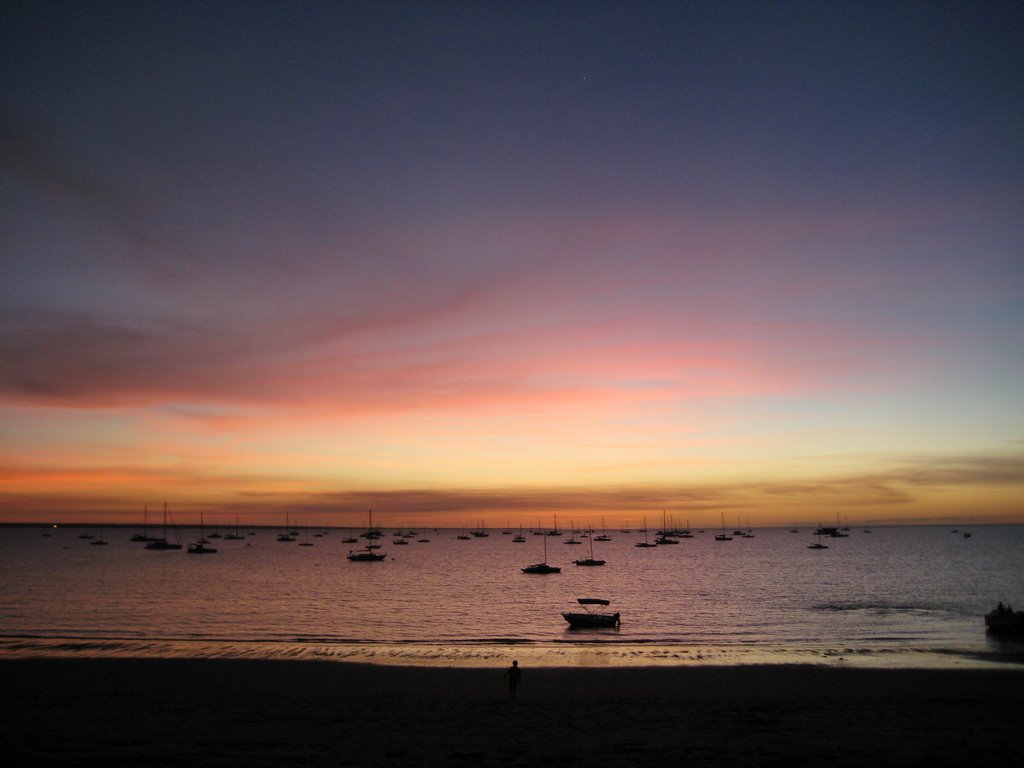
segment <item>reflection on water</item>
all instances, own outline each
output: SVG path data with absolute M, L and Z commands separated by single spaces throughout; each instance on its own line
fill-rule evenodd
M 178 552 L 153 552 L 127 540 L 133 530 L 106 531 L 109 547 L 97 548 L 77 540 L 78 530 L 60 529 L 44 539 L 38 529 L 0 529 L 0 655 L 39 653 L 314 658 L 408 664 L 485 665 L 505 661 L 511 651 L 530 665 L 820 663 L 941 666 L 1022 659 L 1018 643 L 996 643 L 985 636 L 981 616 L 999 600 L 1024 603 L 1024 596 L 1012 593 L 1024 583 L 1024 526 L 975 527 L 973 539 L 952 535 L 947 528 L 875 528 L 872 534 L 832 540 L 828 550 L 807 550 L 811 531 L 763 530 L 754 538 L 715 543 L 710 532 L 665 548 L 639 549 L 632 546 L 642 535 L 615 534 L 611 542 L 594 543 L 595 555 L 609 562 L 600 568 L 574 567 L 578 547 L 548 541 L 548 561 L 563 568 L 561 575 L 527 576 L 519 568 L 542 559 L 539 536 L 517 545 L 501 534 L 459 541 L 453 531 L 430 532 L 430 542 L 394 547 L 386 537 L 382 563 L 349 563 L 340 531 L 316 539 L 312 548 L 277 542 L 275 532 L 265 530 L 242 541 L 220 541 L 218 555 L 195 559 Z M 618 630 L 569 631 L 560 614 L 582 596 L 608 598 L 624 618 Z

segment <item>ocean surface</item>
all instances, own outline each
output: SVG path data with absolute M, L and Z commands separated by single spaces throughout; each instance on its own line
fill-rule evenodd
M 752 537 L 716 543 L 713 529 L 656 549 L 635 548 L 643 533 L 608 531 L 611 541 L 593 543 L 594 556 L 608 561 L 604 567 L 579 567 L 571 561 L 589 556 L 591 543 L 565 544 L 571 533 L 543 538 L 527 531 L 525 544 L 495 529 L 485 538 L 458 539 L 459 530 L 425 530 L 395 546 L 390 530 L 381 541 L 384 562 L 349 562 L 345 554 L 364 545 L 341 543 L 358 531 L 302 531 L 294 543 L 278 543 L 276 530 L 258 529 L 238 540 L 212 539 L 218 554 L 197 557 L 182 551 L 149 551 L 127 539 L 136 531 L 124 528 L 92 529 L 110 544 L 94 547 L 79 528 L 0 528 L 0 656 L 162 656 L 324 659 L 393 664 L 471 666 L 506 664 L 513 656 L 532 666 L 595 666 L 793 663 L 864 666 L 939 667 L 1024 664 L 1024 643 L 986 636 L 982 616 L 1000 600 L 1024 607 L 1024 526 L 975 526 L 954 532 L 952 527 L 880 527 L 851 530 L 847 538 L 823 538 L 829 549 L 813 550 L 814 529 L 755 529 Z M 618 629 L 570 630 L 560 612 L 576 609 L 576 597 L 604 597 L 623 618 Z M 527 575 L 519 569 L 542 559 L 545 540 L 549 564 L 562 566 L 561 574 Z M 198 531 L 183 528 L 175 532 L 183 542 L 193 541 Z

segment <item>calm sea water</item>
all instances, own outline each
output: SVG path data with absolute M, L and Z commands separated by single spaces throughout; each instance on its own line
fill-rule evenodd
M 39 528 L 0 528 L 0 656 L 91 655 L 312 658 L 407 664 L 502 665 L 513 655 L 531 665 L 733 664 L 802 662 L 878 666 L 943 666 L 1024 663 L 1024 644 L 987 637 L 982 616 L 1000 600 L 1024 606 L 1024 526 L 979 526 L 968 539 L 946 527 L 880 527 L 825 541 L 830 549 L 812 551 L 813 530 L 755 529 L 755 537 L 716 543 L 712 529 L 672 546 L 643 549 L 633 547 L 643 534 L 611 532 L 612 542 L 594 542 L 594 556 L 608 560 L 604 567 L 576 567 L 570 561 L 589 556 L 589 541 L 575 547 L 562 542 L 570 536 L 547 537 L 547 561 L 564 569 L 558 575 L 525 575 L 519 568 L 542 560 L 542 537 L 528 534 L 521 545 L 495 529 L 488 537 L 461 541 L 453 530 L 424 530 L 406 546 L 394 546 L 390 535 L 381 540 L 388 559 L 377 563 L 349 563 L 343 530 L 299 537 L 296 543 L 277 543 L 275 531 L 262 529 L 240 541 L 213 540 L 219 554 L 193 557 L 183 551 L 155 552 L 128 541 L 131 529 L 97 530 L 110 544 L 98 547 L 78 538 L 82 529 L 60 528 L 44 539 Z M 559 612 L 574 608 L 576 597 L 606 597 L 623 616 L 620 629 L 570 631 Z M 195 531 L 181 530 L 182 541 L 193 540 Z

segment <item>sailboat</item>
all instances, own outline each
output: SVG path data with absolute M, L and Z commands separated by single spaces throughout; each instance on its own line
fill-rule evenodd
M 590 536 L 590 557 L 573 561 L 576 566 L 604 566 L 607 561 L 599 559 L 594 559 L 593 550 L 593 536 Z
M 663 511 L 663 524 L 661 530 L 656 538 L 656 544 L 663 545 L 675 545 L 679 543 L 679 541 L 671 536 L 673 532 L 668 522 L 667 513 Z
M 551 566 L 546 562 L 546 544 L 547 536 L 542 538 L 543 544 L 544 558 L 543 562 L 531 565 L 521 568 L 521 572 L 529 574 L 547 574 L 560 573 L 561 567 Z
M 90 540 L 90 545 L 95 546 L 105 546 L 109 543 L 103 538 L 102 531 L 100 531 L 99 536 L 91 541 Z
M 211 554 L 219 552 L 216 548 L 207 546 L 207 542 L 204 538 L 204 530 L 203 515 L 201 511 L 200 516 L 200 530 L 199 537 L 195 543 L 188 545 L 187 554 Z
M 519 533 L 512 538 L 513 543 L 525 543 L 526 539 L 523 533 L 523 529 L 521 525 L 520 528 Z
M 347 557 L 348 560 L 354 562 L 375 562 L 385 560 L 385 554 L 372 551 L 371 549 L 366 548 L 362 550 L 350 551 Z
M 821 540 L 823 533 L 820 523 L 817 532 L 818 539 L 817 543 L 807 545 L 809 549 L 824 549 L 828 548 L 828 545 L 824 545 Z
M 372 509 L 368 511 L 369 527 L 364 533 L 359 534 L 359 538 L 363 538 L 369 540 L 374 540 L 379 539 L 383 536 L 383 532 L 379 528 L 375 528 L 372 524 Z
M 144 525 L 143 532 L 134 534 L 130 537 L 129 541 L 134 542 L 147 542 L 153 540 L 148 535 L 148 506 L 144 504 Z
M 380 546 L 369 544 L 372 540 L 379 537 L 379 533 L 373 528 L 372 519 L 372 510 L 368 510 L 368 530 L 364 535 L 368 540 L 367 546 L 363 550 L 348 551 L 347 560 L 354 562 L 373 562 L 382 561 L 386 558 L 384 553 L 373 552 Z
M 235 526 L 233 531 L 225 535 L 225 540 L 240 540 L 245 537 L 239 532 L 238 519 L 238 515 L 236 514 Z
M 163 519 L 163 536 L 160 538 L 152 539 L 145 545 L 145 549 L 150 550 L 179 550 L 183 547 L 181 543 L 170 543 L 167 539 L 167 504 L 164 502 Z
M 715 541 L 731 541 L 733 537 L 727 535 L 725 526 L 724 517 L 724 512 L 722 512 L 722 534 L 715 534 Z
M 640 548 L 652 548 L 657 546 L 657 543 L 653 544 L 648 542 L 648 530 L 647 525 L 646 518 L 644 518 L 644 525 L 643 529 L 644 535 L 644 542 L 638 542 L 634 544 L 635 547 Z
M 575 521 L 571 521 L 570 538 L 564 541 L 563 543 L 569 545 L 578 545 L 582 543 L 576 538 Z
M 602 518 L 602 534 L 598 535 L 594 540 L 602 542 L 610 541 L 611 539 L 607 534 L 604 515 Z
M 290 524 L 288 513 L 286 511 L 286 524 L 285 529 L 277 536 L 276 541 L 279 542 L 294 542 L 295 538 L 291 534 L 289 530 Z

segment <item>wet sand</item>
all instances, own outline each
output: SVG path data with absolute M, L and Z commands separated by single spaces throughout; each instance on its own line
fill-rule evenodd
M 1024 669 L 884 670 L 799 666 L 697 668 L 525 669 L 516 701 L 510 702 L 502 669 L 442 669 L 370 666 L 324 662 L 122 659 L 0 659 L 0 731 L 7 765 L 344 766 L 348 765 L 473 766 L 579 765 L 602 762 L 619 765 L 776 766 L 932 766 L 1016 763 L 1024 756 L 1024 738 L 1019 731 L 1024 704 Z

